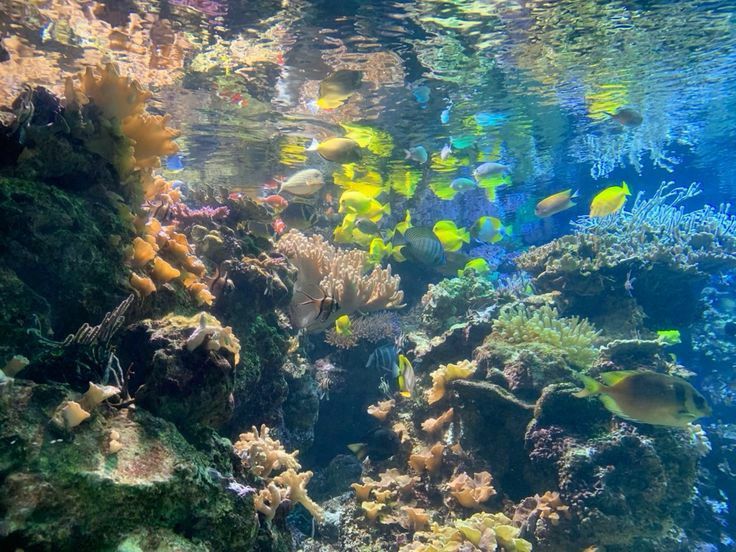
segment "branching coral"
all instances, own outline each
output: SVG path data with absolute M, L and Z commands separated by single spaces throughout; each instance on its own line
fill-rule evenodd
M 474 473 L 473 479 L 464 472 L 457 475 L 454 479 L 449 482 L 448 487 L 450 493 L 460 505 L 466 508 L 472 508 L 476 509 L 481 507 L 481 505 L 497 493 L 492 485 L 492 477 L 490 472 L 485 472 Z
M 368 265 L 366 252 L 358 250 L 344 250 L 334 247 L 319 235 L 308 237 L 293 229 L 279 239 L 277 247 L 298 269 L 294 298 L 290 307 L 292 322 L 297 328 L 321 329 L 332 323 L 337 317 L 360 310 L 364 312 L 402 307 L 403 293 L 399 288 L 400 278 L 392 275 L 390 268 L 374 267 L 369 273 L 365 272 Z M 329 296 L 336 304 L 337 308 L 325 318 L 320 317 L 319 304 L 314 304 L 310 297 L 320 300 Z
M 476 370 L 475 362 L 464 360 L 457 363 L 451 363 L 446 365 L 442 365 L 436 370 L 431 373 L 433 384 L 432 388 L 427 391 L 427 397 L 429 404 L 433 404 L 444 398 L 446 391 L 446 384 L 457 379 L 465 379 L 471 376 Z
M 512 525 L 511 519 L 501 513 L 494 514 L 484 513 L 478 513 L 466 519 L 457 519 L 447 525 L 432 524 L 431 531 L 415 533 L 413 542 L 400 548 L 400 552 L 453 552 L 479 550 L 502 550 L 506 552 L 531 552 L 532 548 L 531 543 L 519 537 L 520 530 Z
M 274 478 L 274 482 L 286 488 L 288 498 L 293 502 L 299 503 L 320 523 L 324 517 L 324 511 L 307 495 L 306 486 L 313 475 L 313 472 L 309 471 L 302 473 L 297 473 L 294 469 L 290 468 Z
M 596 359 L 597 349 L 593 346 L 599 334 L 587 320 L 581 320 L 577 317 L 563 318 L 559 316 L 557 310 L 546 305 L 535 309 L 520 305 L 503 309 L 494 324 L 492 337 L 499 340 L 517 344 L 530 343 L 544 343 L 564 352 L 571 363 L 582 368 L 588 367 Z
M 269 436 L 270 430 L 264 423 L 259 430 L 254 426 L 251 431 L 240 435 L 238 440 L 234 444 L 235 451 L 252 473 L 261 477 L 269 477 L 274 470 L 285 469 L 297 470 L 301 467 L 296 458 L 298 451 L 287 453 L 280 441 L 274 439 Z

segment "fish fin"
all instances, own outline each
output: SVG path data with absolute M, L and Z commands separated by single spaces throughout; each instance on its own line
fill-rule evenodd
M 407 160 L 411 158 L 411 152 L 407 149 L 404 150 L 405 154 L 405 160 Z
M 511 225 L 505 225 L 507 226 L 503 227 L 503 230 L 506 235 L 506 236 L 511 237 L 513 234 L 513 226 Z
M 496 233 L 490 240 L 491 244 L 494 244 L 502 240 L 503 239 L 500 233 Z
M 381 211 L 386 215 L 391 215 L 391 206 L 390 202 L 385 203 L 381 209 Z
M 623 413 L 623 412 L 617 403 L 613 398 L 608 395 L 600 395 L 599 398 L 606 408 L 608 410 L 615 415 L 628 420 L 634 420 L 632 418 Z
M 315 138 L 313 138 L 309 146 L 305 148 L 307 152 L 308 151 L 317 151 L 319 144 L 318 140 Z
M 615 114 L 605 111 L 601 112 L 611 118 L 615 118 Z
M 598 382 L 594 379 L 588 376 L 581 374 L 576 375 L 584 385 L 584 389 L 580 391 L 573 394 L 576 397 L 581 398 L 598 394 L 602 391 L 603 385 Z
M 361 462 L 367 457 L 367 443 L 354 443 L 352 444 L 348 444 L 347 447 Z
M 570 199 L 577 198 L 579 197 L 579 190 L 576 190 L 571 194 Z
M 631 195 L 630 189 L 625 181 L 622 181 L 622 186 L 623 194 L 626 196 Z
M 638 372 L 634 370 L 627 370 L 625 371 L 617 371 L 601 373 L 600 376 L 606 385 L 611 386 L 615 385 L 621 381 L 634 374 Z

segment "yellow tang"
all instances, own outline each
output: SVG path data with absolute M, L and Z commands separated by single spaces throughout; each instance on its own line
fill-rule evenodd
M 447 220 L 441 220 L 436 223 L 433 228 L 433 232 L 441 242 L 445 251 L 456 251 L 460 249 L 464 243 L 469 243 L 470 239 L 470 233 L 464 228 L 458 228 L 453 221 Z
M 471 270 L 479 274 L 485 274 L 490 272 L 491 268 L 487 261 L 483 258 L 479 258 L 472 259 L 465 264 L 464 268 L 457 271 L 458 277 L 461 277 Z
M 631 195 L 630 191 L 626 182 L 622 182 L 622 186 L 612 186 L 605 189 L 598 193 L 592 200 L 590 208 L 590 217 L 603 217 L 614 213 L 620 210 L 624 205 L 627 196 Z
M 350 336 L 352 333 L 352 328 L 351 321 L 348 315 L 344 314 L 339 317 L 335 320 L 335 330 L 338 335 L 345 336 Z
M 371 264 L 378 265 L 386 258 L 392 255 L 393 251 L 393 245 L 390 243 L 386 243 L 381 237 L 375 237 L 370 241 L 368 252 L 368 260 Z
M 341 195 L 339 201 L 339 213 L 348 213 L 371 219 L 376 222 L 382 218 L 383 214 L 391 215 L 391 209 L 390 204 L 382 204 L 376 200 L 360 192 L 356 191 L 348 190 Z

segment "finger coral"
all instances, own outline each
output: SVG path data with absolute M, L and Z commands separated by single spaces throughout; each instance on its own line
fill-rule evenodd
M 250 432 L 242 433 L 234 444 L 234 449 L 252 473 L 261 477 L 269 477 L 274 470 L 287 469 L 297 470 L 301 467 L 296 458 L 298 451 L 287 453 L 280 441 L 274 439 L 269 436 L 270 430 L 264 423 L 259 430 L 254 426 Z
M 367 253 L 360 250 L 345 250 L 334 247 L 320 235 L 306 236 L 296 230 L 292 230 L 278 240 L 277 249 L 288 258 L 299 270 L 294 295 L 290 308 L 292 323 L 295 327 L 316 330 L 326 327 L 343 314 L 351 314 L 358 310 L 366 312 L 402 307 L 403 293 L 399 288 L 400 278 L 392 275 L 390 267 L 384 269 L 377 266 L 368 272 Z M 337 307 L 324 318 L 320 303 L 328 296 Z
M 490 472 L 483 472 L 475 473 L 473 479 L 465 473 L 461 473 L 448 483 L 448 488 L 450 493 L 460 505 L 466 508 L 472 508 L 476 509 L 481 507 L 481 505 L 497 493 L 492 485 L 492 477 Z
M 430 374 L 432 378 L 433 384 L 432 388 L 427 391 L 427 397 L 429 404 L 433 404 L 439 401 L 445 396 L 446 388 L 446 384 L 453 380 L 462 379 L 466 379 L 474 373 L 477 367 L 473 361 L 464 360 L 457 363 L 452 363 L 441 366 Z
M 570 363 L 580 368 L 588 368 L 596 357 L 598 352 L 595 346 L 599 333 L 587 320 L 576 317 L 566 318 L 560 317 L 556 309 L 545 305 L 539 308 L 532 308 L 520 305 L 502 309 L 498 318 L 494 323 L 492 337 L 499 340 L 514 344 L 531 343 L 542 343 L 562 351 Z
M 293 469 L 290 468 L 273 479 L 276 483 L 287 488 L 287 496 L 293 502 L 299 503 L 319 522 L 323 521 L 324 517 L 324 510 L 307 495 L 306 486 L 313 475 L 313 472 L 309 471 L 302 473 L 298 473 Z

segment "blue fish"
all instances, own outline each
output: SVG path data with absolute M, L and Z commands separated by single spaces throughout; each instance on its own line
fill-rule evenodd
M 506 119 L 506 116 L 503 114 L 498 114 L 483 112 L 479 112 L 474 115 L 474 118 L 477 125 L 482 127 L 486 127 L 498 125 Z
M 429 101 L 431 91 L 428 86 L 423 85 L 417 87 L 413 89 L 413 94 L 417 102 L 424 108 Z
M 180 154 L 175 154 L 169 156 L 165 158 L 165 166 L 167 170 L 174 171 L 183 170 L 184 166 L 183 160 Z
M 426 163 L 428 159 L 428 152 L 424 146 L 418 146 L 405 150 L 405 159 L 410 159 L 419 163 L 422 164 Z
M 476 188 L 477 184 L 475 180 L 465 177 L 458 177 L 453 180 L 450 185 L 451 188 L 459 192 L 460 192 Z
M 440 116 L 440 120 L 442 124 L 448 124 L 450 119 L 450 113 L 451 107 L 447 107 L 446 109 L 442 111 Z

